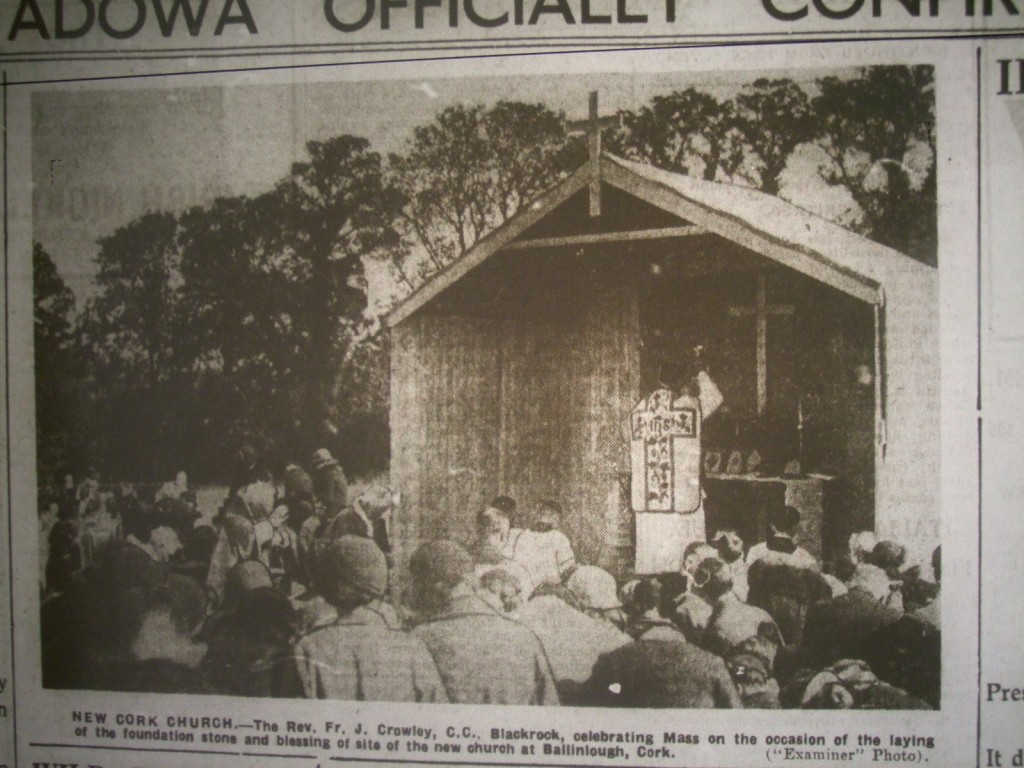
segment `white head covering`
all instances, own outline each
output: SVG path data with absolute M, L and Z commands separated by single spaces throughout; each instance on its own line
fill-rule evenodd
M 596 566 L 590 565 L 581 565 L 572 574 L 567 581 L 566 585 L 583 607 L 598 610 L 609 610 L 618 608 L 622 605 L 618 598 L 617 587 L 614 577 L 606 571 Z
M 850 589 L 858 587 L 866 591 L 879 601 L 885 600 L 891 592 L 891 581 L 886 572 L 877 566 L 866 564 L 859 564 L 849 583 Z
M 873 551 L 878 542 L 877 536 L 871 531 L 861 531 L 851 534 L 848 545 L 851 558 L 854 563 L 861 563 L 865 561 L 867 555 Z

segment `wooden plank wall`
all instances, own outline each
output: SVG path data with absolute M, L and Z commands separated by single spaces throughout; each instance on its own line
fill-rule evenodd
M 570 526 L 575 515 L 575 531 L 582 557 L 588 562 L 599 564 L 620 575 L 623 567 L 619 560 L 624 542 L 629 550 L 631 567 L 632 515 L 621 506 L 620 476 L 630 468 L 625 430 L 628 414 L 640 396 L 640 340 L 636 290 L 634 285 L 605 280 L 603 284 L 594 288 L 592 301 L 587 306 L 580 342 L 576 347 L 577 397 L 573 400 L 577 407 L 572 416 L 579 451 L 573 473 L 575 484 L 570 501 Z
M 629 468 L 623 431 L 626 416 L 639 395 L 639 340 L 635 290 L 631 285 L 609 282 L 599 286 L 596 282 L 579 284 L 575 301 L 579 312 L 570 323 L 510 321 L 504 344 L 501 440 L 499 444 L 502 491 L 516 498 L 525 513 L 543 497 L 559 499 L 565 510 L 565 526 L 581 560 L 619 570 L 618 552 L 631 535 L 631 518 L 624 519 L 617 503 L 620 473 Z
M 522 512 L 529 513 L 540 498 L 557 498 L 566 510 L 565 526 L 581 560 L 621 571 L 620 553 L 631 534 L 632 519 L 617 504 L 619 476 L 629 467 L 623 430 L 626 416 L 639 395 L 639 330 L 634 286 L 595 278 L 573 287 L 575 310 L 569 319 L 489 319 L 419 314 L 393 328 L 391 428 L 392 434 L 391 483 L 405 497 L 393 525 L 399 581 L 409 557 L 419 542 L 441 536 L 468 543 L 473 534 L 475 513 L 498 492 L 516 497 Z
M 473 536 L 475 516 L 482 500 L 493 494 L 494 479 L 498 476 L 498 434 L 499 350 L 496 320 L 418 314 L 393 329 L 391 423 L 392 442 L 391 483 L 404 497 L 394 518 L 392 532 L 397 577 L 400 585 L 410 556 L 420 542 L 436 538 L 450 538 L 467 544 Z

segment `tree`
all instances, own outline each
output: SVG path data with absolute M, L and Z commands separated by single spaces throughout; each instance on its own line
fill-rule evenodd
M 396 245 L 398 237 L 393 225 L 403 200 L 398 190 L 385 180 L 380 155 L 370 151 L 368 140 L 345 135 L 322 142 L 308 142 L 309 162 L 294 164 L 291 175 L 277 187 L 289 212 L 286 242 L 297 278 L 293 284 L 299 312 L 297 325 L 306 330 L 311 351 L 304 374 L 309 406 L 308 426 L 329 427 L 335 419 L 333 389 L 338 364 L 365 324 L 366 293 L 363 260 Z
M 636 111 L 622 111 L 622 128 L 611 135 L 609 144 L 613 151 L 629 159 L 647 163 L 669 171 L 702 177 L 707 180 L 729 179 L 736 173 L 742 160 L 740 137 L 736 128 L 734 106 L 729 102 L 721 102 L 712 95 L 691 87 L 665 96 L 654 96 L 650 103 Z
M 820 145 L 829 160 L 820 169 L 821 176 L 831 184 L 841 184 L 848 189 L 863 213 L 862 229 L 868 236 L 931 264 L 935 263 L 936 200 L 935 195 L 934 81 L 932 68 L 927 66 L 877 66 L 864 68 L 854 80 L 827 77 L 818 81 L 819 95 L 811 102 L 819 125 Z
M 208 207 L 190 210 L 181 221 L 183 300 L 192 324 L 184 338 L 203 400 L 202 419 L 224 447 L 252 435 L 277 446 L 282 456 L 295 456 L 346 428 L 347 401 L 360 395 L 347 386 L 359 377 L 353 373 L 339 386 L 339 370 L 361 358 L 358 349 L 367 331 L 364 260 L 396 247 L 398 240 L 393 224 L 402 197 L 384 181 L 380 158 L 362 138 L 345 136 L 308 144 L 309 160 L 295 165 L 290 174 L 271 191 L 254 198 L 221 198 Z
M 34 371 L 36 406 L 37 459 L 39 477 L 53 482 L 61 468 L 77 459 L 79 433 L 74 427 L 84 414 L 76 406 L 76 382 L 81 378 L 74 321 L 75 296 L 60 275 L 52 259 L 39 243 L 34 243 L 32 252 L 34 308 Z
M 190 319 L 179 338 L 182 356 L 189 361 L 190 374 L 196 394 L 195 429 L 205 437 L 196 448 L 210 450 L 203 458 L 204 465 L 227 472 L 226 460 L 235 452 L 243 439 L 257 437 L 259 442 L 279 441 L 287 451 L 301 426 L 299 409 L 291 406 L 288 394 L 301 387 L 296 376 L 306 349 L 293 318 L 298 317 L 298 298 L 290 283 L 301 275 L 301 264 L 291 261 L 286 247 L 289 213 L 280 194 L 272 191 L 256 197 L 219 198 L 208 206 L 192 208 L 181 217 L 182 313 Z
M 751 184 L 769 194 L 778 195 L 780 187 L 780 178 L 792 153 L 797 146 L 813 139 L 815 135 L 815 122 L 807 93 L 792 80 L 760 78 L 742 89 L 735 99 L 735 124 L 747 148 L 745 166 L 751 165 L 755 173 L 746 176 Z
M 33 267 L 34 321 L 34 336 L 37 347 L 37 354 L 46 353 L 52 350 L 63 350 L 70 344 L 73 337 L 73 321 L 75 301 L 73 293 L 60 275 L 50 255 L 45 251 L 39 242 L 33 244 L 32 261 Z
M 336 421 L 345 439 L 337 443 L 335 455 L 349 473 L 359 475 L 386 470 L 390 453 L 389 407 L 390 399 L 390 335 L 376 325 L 366 330 L 350 348 L 336 371 L 333 400 L 336 405 Z
M 485 169 L 488 153 L 481 120 L 483 108 L 458 105 L 444 110 L 433 123 L 417 127 L 407 155 L 391 157 L 391 168 L 405 196 L 404 220 L 411 234 L 424 249 L 435 269 L 440 269 L 482 235 L 488 225 L 487 217 L 488 181 Z
M 543 105 L 501 101 L 483 114 L 483 127 L 490 154 L 491 182 L 490 206 L 494 209 L 498 223 L 503 223 L 520 212 L 530 202 L 549 188 L 553 182 L 580 166 L 585 158 L 583 143 L 566 137 L 564 116 L 553 112 Z
M 181 280 L 178 266 L 180 255 L 177 239 L 178 222 L 174 215 L 166 212 L 149 212 L 98 241 L 96 285 L 100 292 L 91 303 L 89 331 L 93 351 L 106 365 L 108 373 L 118 376 L 125 387 L 143 386 L 154 389 L 169 377 L 173 367 L 178 315 L 176 306 Z
M 421 247 L 429 264 L 424 271 L 409 263 L 406 254 L 398 253 L 397 268 L 407 283 L 442 268 L 491 230 L 510 219 L 564 174 L 583 163 L 582 143 L 566 139 L 564 118 L 543 105 L 501 101 L 491 107 L 458 105 L 445 109 L 431 123 L 417 127 L 405 154 L 390 157 L 391 173 L 405 197 L 402 218 L 407 239 Z
M 95 427 L 90 434 L 90 450 L 103 471 L 143 479 L 155 479 L 173 472 L 179 459 L 168 432 L 180 425 L 182 402 L 189 392 L 177 385 L 182 362 L 178 353 L 178 336 L 183 321 L 178 306 L 181 284 L 177 218 L 168 212 L 148 212 L 98 241 L 97 296 L 87 304 L 81 323 L 83 343 L 88 348 L 88 382 Z

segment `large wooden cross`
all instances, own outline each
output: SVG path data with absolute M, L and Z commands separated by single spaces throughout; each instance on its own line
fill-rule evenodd
M 766 294 L 766 278 L 764 272 L 759 272 L 757 276 L 757 285 L 756 304 L 752 307 L 730 307 L 729 314 L 734 317 L 747 316 L 754 316 L 756 320 L 756 359 L 757 381 L 757 412 L 759 417 L 764 416 L 767 408 L 767 323 L 770 315 L 783 316 L 793 315 L 794 309 L 793 305 L 768 305 Z
M 592 91 L 589 95 L 589 113 L 588 118 L 584 120 L 568 121 L 566 125 L 569 134 L 585 134 L 588 139 L 589 169 L 590 173 L 589 182 L 589 213 L 592 218 L 600 217 L 601 213 L 601 180 L 600 167 L 601 145 L 601 133 L 602 129 L 620 124 L 617 116 L 610 116 L 602 118 L 598 117 L 598 91 Z

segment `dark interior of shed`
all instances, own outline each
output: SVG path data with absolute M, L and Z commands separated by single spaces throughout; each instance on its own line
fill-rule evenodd
M 656 239 L 626 238 L 609 242 L 556 242 L 540 247 L 503 249 L 457 281 L 427 306 L 426 311 L 542 323 L 554 334 L 571 324 L 583 296 L 600 296 L 604 285 L 628 285 L 635 291 L 638 332 L 640 397 L 655 389 L 663 362 L 691 362 L 697 345 L 703 348 L 703 361 L 726 398 L 723 407 L 705 423 L 703 449 L 727 456 L 738 450 L 746 460 L 755 449 L 763 460 L 759 472 L 780 475 L 791 461 L 798 461 L 802 471 L 834 476 L 840 485 L 852 528 L 869 526 L 873 521 L 875 434 L 875 317 L 870 306 L 717 235 L 706 233 Z M 607 189 L 604 215 L 594 220 L 586 214 L 586 196 L 579 193 L 518 238 L 518 242 L 568 239 L 685 226 L 686 222 L 615 190 Z M 758 385 L 757 298 L 762 279 L 764 308 L 777 310 L 765 319 L 763 385 Z

